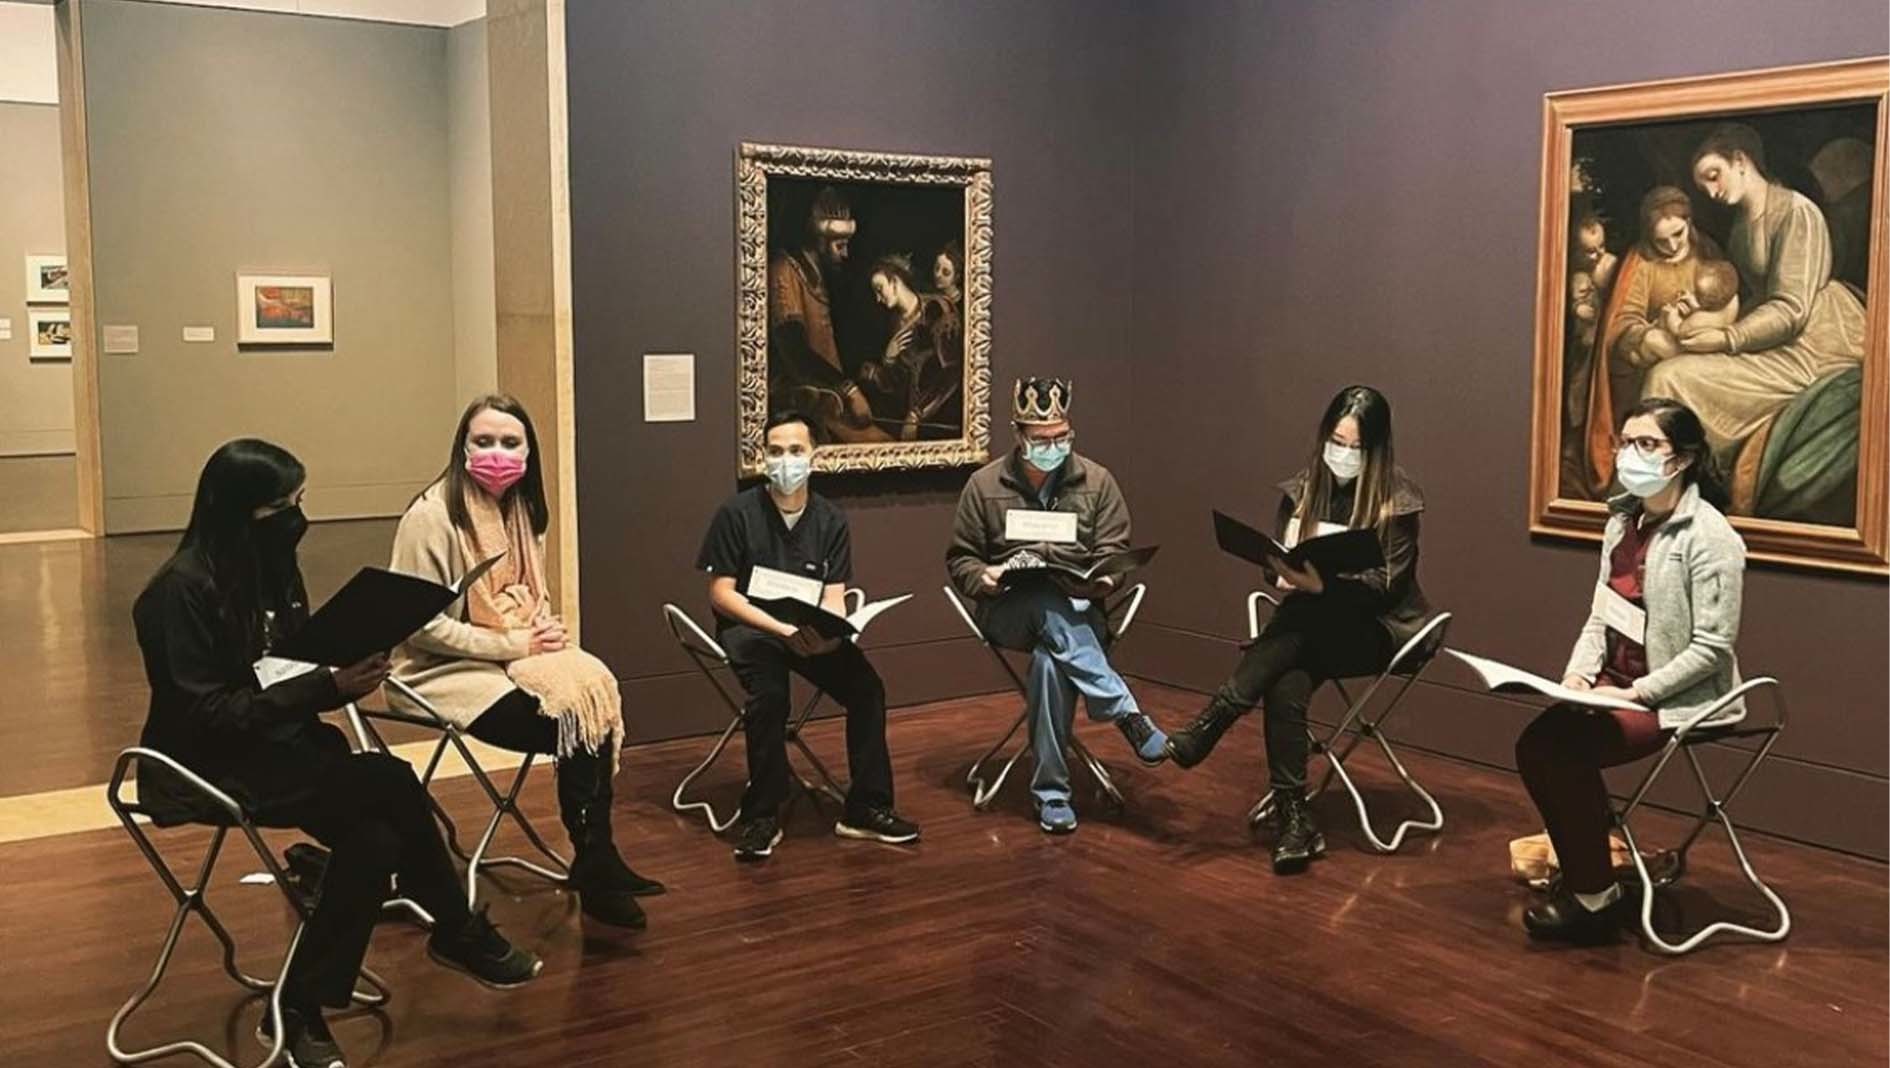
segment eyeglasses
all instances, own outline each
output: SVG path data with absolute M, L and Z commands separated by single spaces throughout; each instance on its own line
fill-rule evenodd
M 1643 436 L 1625 437 L 1615 436 L 1614 447 L 1617 452 L 1630 445 L 1644 457 L 1654 457 L 1671 451 L 1671 441 L 1665 438 L 1652 436 Z
M 1075 437 L 1074 431 L 1070 431 L 1052 438 L 1035 437 L 1028 434 L 1024 434 L 1024 439 L 1027 444 L 1035 446 L 1062 447 L 1072 445 Z

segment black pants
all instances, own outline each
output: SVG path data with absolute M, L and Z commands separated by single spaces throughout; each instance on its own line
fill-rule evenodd
M 1320 595 L 1289 596 L 1215 696 L 1244 709 L 1264 701 L 1264 724 L 1270 786 L 1276 790 L 1304 789 L 1309 748 L 1306 713 L 1313 691 L 1326 680 L 1380 673 L 1388 663 L 1393 652 L 1389 633 L 1373 615 L 1353 602 Z
M 561 820 L 580 854 L 611 841 L 610 812 L 613 796 L 612 769 L 606 755 L 579 750 L 557 760 L 557 784 Z M 542 714 L 538 697 L 516 688 L 482 712 L 467 728 L 468 733 L 481 741 L 516 753 L 555 754 L 558 747 L 558 721 Z
M 309 794 L 285 805 L 273 806 L 257 821 L 267 826 L 302 828 L 331 850 L 318 904 L 304 932 L 284 985 L 284 1002 L 306 1009 L 319 1005 L 346 1007 L 392 877 L 398 875 L 401 892 L 433 915 L 438 932 L 456 932 L 470 917 L 467 905 L 423 788 L 410 765 L 384 753 L 317 754 L 323 773 Z
M 791 669 L 827 694 L 846 709 L 846 736 L 851 784 L 846 804 L 849 816 L 893 805 L 892 773 L 885 737 L 885 688 L 879 676 L 855 643 L 845 641 L 834 651 L 811 659 L 790 653 L 780 638 L 737 624 L 721 630 L 718 637 L 748 697 L 745 707 L 749 784 L 741 803 L 742 812 L 750 818 L 773 817 L 787 796 L 789 781 L 786 735 L 791 696 L 788 674 Z

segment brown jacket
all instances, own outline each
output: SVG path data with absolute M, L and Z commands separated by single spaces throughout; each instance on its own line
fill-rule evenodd
M 1400 467 L 1396 472 L 1392 500 L 1393 516 L 1380 538 L 1386 565 L 1371 571 L 1339 576 L 1328 584 L 1328 594 L 1353 595 L 1366 603 L 1391 635 L 1395 649 L 1419 632 L 1433 613 L 1418 583 L 1419 518 L 1424 506 L 1421 488 Z M 1278 485 L 1284 495 L 1278 515 L 1276 536 L 1282 537 L 1304 491 L 1308 473 L 1304 470 Z M 1310 530 L 1301 531 L 1301 540 L 1310 536 Z
M 1035 490 L 1028 484 L 1020 454 L 1015 450 L 975 471 L 962 492 L 955 517 L 952 542 L 945 557 L 952 584 L 966 598 L 983 598 L 981 577 L 984 566 L 996 563 L 1027 547 L 1049 562 L 1082 568 L 1107 554 L 1130 549 L 1131 516 L 1115 477 L 1100 464 L 1073 453 L 1061 468 L 1048 510 L 1077 513 L 1078 545 L 1026 545 L 1005 540 L 1006 514 L 1011 509 L 1042 510 Z

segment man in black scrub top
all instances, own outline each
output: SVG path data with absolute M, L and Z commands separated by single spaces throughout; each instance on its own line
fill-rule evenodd
M 894 813 L 892 777 L 885 737 L 885 689 L 876 671 L 853 641 L 827 640 L 775 618 L 748 599 L 792 596 L 818 600 L 828 611 L 845 616 L 844 592 L 851 575 L 850 535 L 843 511 L 808 489 L 814 449 L 811 425 L 802 414 L 786 413 L 771 417 L 764 434 L 768 480 L 734 496 L 720 507 L 704 539 L 696 566 L 710 574 L 710 598 L 721 643 L 747 695 L 745 733 L 750 782 L 742 799 L 734 855 L 740 862 L 765 860 L 782 837 L 777 815 L 789 788 L 785 730 L 790 712 L 789 670 L 799 673 L 845 708 L 850 785 L 845 813 L 834 829 L 840 837 L 900 844 L 917 840 L 920 830 Z

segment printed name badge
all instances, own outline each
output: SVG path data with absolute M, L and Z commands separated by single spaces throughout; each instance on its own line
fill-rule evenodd
M 816 606 L 820 604 L 823 588 L 821 581 L 757 565 L 752 568 L 746 593 L 750 599 L 792 599 Z
M 1596 593 L 1593 606 L 1593 610 L 1607 626 L 1637 644 L 1645 644 L 1646 611 L 1637 607 L 1610 587 L 1602 586 Z
M 1078 518 L 1075 513 L 1024 509 L 1008 509 L 1005 514 L 1005 540 L 1016 542 L 1061 544 L 1072 544 L 1078 542 L 1077 527 Z

